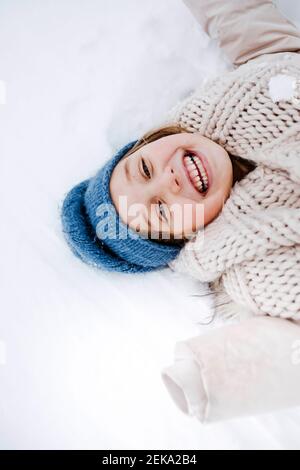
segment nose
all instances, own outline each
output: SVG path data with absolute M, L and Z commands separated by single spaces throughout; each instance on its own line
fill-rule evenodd
M 163 182 L 162 180 L 163 187 L 166 187 L 170 189 L 170 190 L 173 194 L 177 194 L 181 189 L 181 185 L 180 180 L 178 176 L 173 168 L 169 166 L 167 166 L 164 171 L 162 176 Z
M 164 170 L 160 174 L 153 178 L 148 187 L 152 194 L 153 190 L 156 193 L 162 191 L 169 191 L 174 195 L 178 194 L 181 190 L 182 185 L 179 177 L 175 169 L 170 166 L 166 166 Z M 144 189 L 147 191 L 147 188 Z

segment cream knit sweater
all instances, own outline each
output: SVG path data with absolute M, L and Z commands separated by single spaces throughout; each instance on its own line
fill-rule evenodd
M 242 180 L 235 184 L 220 214 L 183 247 L 179 255 L 169 266 L 174 270 L 192 275 L 201 281 L 207 282 L 215 294 L 217 312 L 237 314 L 242 311 L 259 315 L 268 315 L 300 320 L 300 55 L 294 53 L 269 56 L 266 60 L 253 60 L 220 77 L 210 80 L 177 105 L 168 113 L 166 122 L 179 122 L 192 132 L 198 132 L 220 144 L 230 153 L 251 160 L 258 166 Z

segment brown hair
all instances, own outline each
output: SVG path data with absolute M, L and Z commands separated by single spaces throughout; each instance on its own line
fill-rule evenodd
M 181 133 L 191 133 L 193 132 L 187 129 L 179 123 L 174 123 L 152 129 L 143 135 L 129 151 L 125 154 L 123 158 L 125 158 L 144 146 L 159 139 L 167 136 L 176 134 Z M 243 178 L 251 171 L 257 166 L 252 162 L 241 157 L 235 156 L 228 153 L 232 163 L 233 171 L 233 185 L 238 181 L 239 181 Z M 179 244 L 188 240 L 171 239 L 165 240 L 161 238 L 159 241 L 162 242 Z

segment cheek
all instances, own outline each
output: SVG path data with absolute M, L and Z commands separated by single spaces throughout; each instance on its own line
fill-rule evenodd
M 172 207 L 174 218 L 174 225 L 173 229 L 174 233 L 180 233 L 184 232 L 186 235 L 191 233 L 191 231 L 195 231 L 204 225 L 205 217 L 205 205 L 202 203 L 197 203 L 191 200 L 186 200 L 175 203 Z
M 225 192 L 221 190 L 219 192 L 214 195 L 209 199 L 207 201 L 205 205 L 204 216 L 204 225 L 206 225 L 211 222 L 219 215 L 222 210 L 227 198 L 227 193 L 223 193 Z
M 179 216 L 177 220 L 176 233 L 183 231 L 187 235 L 196 232 L 214 220 L 222 210 L 224 202 L 224 197 L 221 191 L 220 193 L 211 198 L 199 203 L 197 203 L 190 201 L 182 205 L 181 218 Z
M 186 199 L 178 200 L 172 206 L 172 211 L 174 215 L 174 226 L 172 227 L 174 234 L 183 233 L 188 236 L 191 232 L 196 233 L 197 231 L 211 222 L 219 215 L 229 195 L 230 189 L 225 191 L 223 187 L 202 202 L 196 202 L 193 200 Z

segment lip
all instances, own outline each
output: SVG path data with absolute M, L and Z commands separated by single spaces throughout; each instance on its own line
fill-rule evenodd
M 201 152 L 201 155 L 198 151 L 192 150 L 190 152 L 195 155 L 199 158 L 206 172 L 208 179 L 208 190 L 204 193 L 200 193 L 194 186 L 190 178 L 190 176 L 188 172 L 184 162 L 184 158 L 189 150 L 186 150 L 183 154 L 182 159 L 182 163 L 184 170 L 185 173 L 189 182 L 193 188 L 196 192 L 204 197 L 210 192 L 210 190 L 212 183 L 212 173 L 209 165 L 208 164 L 207 159 Z

